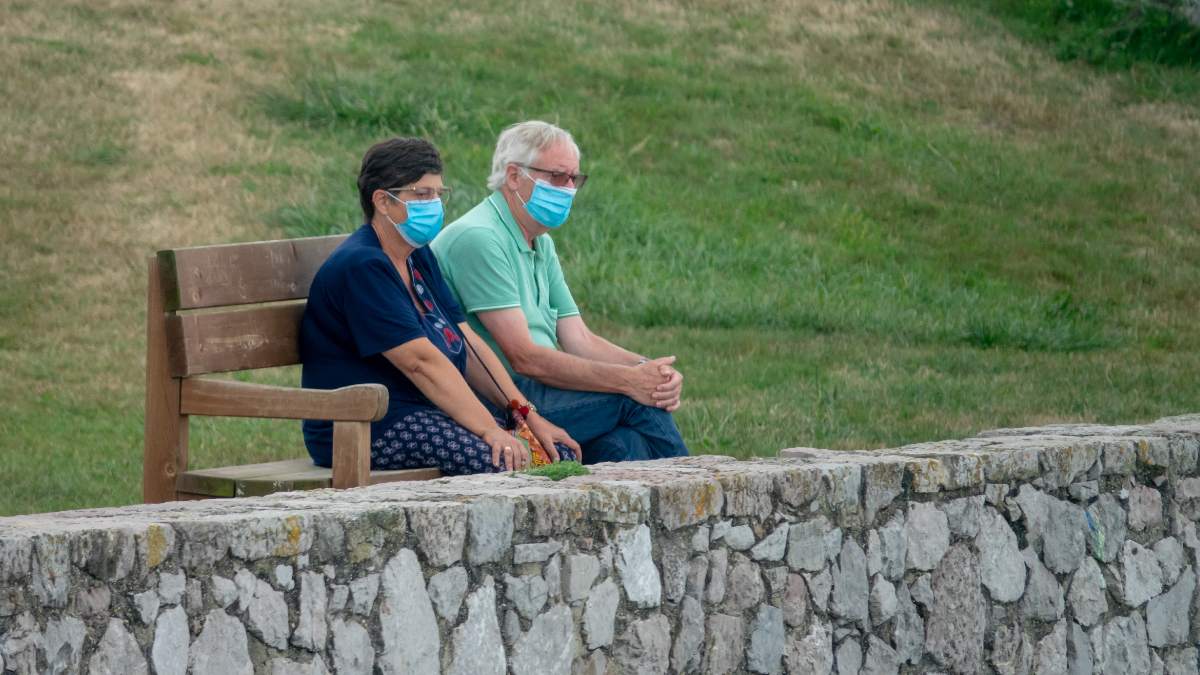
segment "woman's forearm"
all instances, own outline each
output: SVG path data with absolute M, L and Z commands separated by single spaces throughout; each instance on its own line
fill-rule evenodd
M 487 432 L 498 427 L 496 421 L 474 394 L 458 370 L 440 351 L 426 340 L 416 340 L 383 353 L 438 409 L 444 412 L 469 431 L 481 437 Z M 423 346 L 412 343 L 425 342 Z

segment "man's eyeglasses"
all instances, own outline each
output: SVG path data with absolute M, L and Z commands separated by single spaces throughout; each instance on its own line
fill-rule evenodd
M 423 201 L 430 200 L 436 198 L 446 201 L 451 194 L 452 190 L 449 186 L 444 186 L 440 188 L 422 187 L 403 187 L 386 189 L 385 192 L 392 193 L 407 192 L 412 194 L 415 199 Z M 399 195 L 391 195 L 399 199 Z
M 573 187 L 580 190 L 586 182 L 589 175 L 581 173 L 570 173 L 563 171 L 553 171 L 526 164 L 519 164 L 518 166 L 545 174 L 549 177 L 549 182 L 556 187 Z

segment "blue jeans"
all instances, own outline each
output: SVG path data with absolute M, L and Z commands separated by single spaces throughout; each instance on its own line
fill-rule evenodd
M 654 407 L 643 405 L 624 395 L 566 390 L 548 386 L 529 378 L 513 374 L 513 380 L 522 393 L 535 405 L 542 416 L 567 431 L 582 447 L 585 464 L 615 461 L 655 459 L 688 455 L 689 451 L 670 413 Z

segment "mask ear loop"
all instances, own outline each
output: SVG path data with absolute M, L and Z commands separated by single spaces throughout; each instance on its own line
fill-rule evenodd
M 528 209 L 527 202 L 520 195 L 518 190 L 514 189 L 513 192 L 514 194 L 521 203 L 523 207 L 528 213 Z M 518 169 L 522 175 L 534 182 L 536 186 L 536 180 L 522 167 L 518 166 Z
M 390 197 L 393 202 L 398 203 L 405 204 L 399 197 L 385 190 L 384 192 Z M 385 213 L 385 216 L 394 227 L 399 228 L 399 224 L 396 223 L 389 215 Z M 407 205 L 405 205 L 406 215 L 406 219 L 407 221 L 408 212 Z

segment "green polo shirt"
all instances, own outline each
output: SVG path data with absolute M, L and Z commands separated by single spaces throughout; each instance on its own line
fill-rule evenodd
M 580 313 L 564 278 L 552 239 L 547 233 L 535 238 L 533 249 L 529 246 L 501 194 L 496 192 L 440 232 L 431 245 L 447 283 L 468 316 L 469 325 L 489 343 L 511 374 L 511 366 L 491 335 L 476 317 L 479 312 L 519 307 L 525 316 L 532 339 L 536 344 L 558 349 L 557 320 Z

